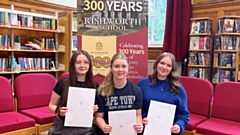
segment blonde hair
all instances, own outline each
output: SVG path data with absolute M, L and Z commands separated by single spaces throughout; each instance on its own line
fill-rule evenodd
M 112 71 L 110 71 L 107 75 L 102 83 L 99 87 L 98 89 L 98 93 L 103 96 L 109 97 L 112 94 L 114 90 L 114 84 Z M 117 59 L 123 59 L 127 61 L 128 63 L 128 58 L 122 53 L 118 53 L 114 55 L 111 60 L 110 67 L 112 67 L 113 62 Z

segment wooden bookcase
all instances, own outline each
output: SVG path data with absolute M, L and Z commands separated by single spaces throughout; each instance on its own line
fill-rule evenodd
M 239 79 L 239 58 L 240 52 L 239 54 L 240 40 L 240 16 L 224 16 L 217 18 L 216 27 L 217 25 L 215 37 L 214 57 L 213 70 L 214 68 L 213 81 L 211 81 L 215 84 L 226 81 L 238 81 Z
M 188 76 L 211 80 L 212 68 L 212 54 L 213 48 L 212 35 L 212 21 L 213 19 L 206 17 L 202 17 L 204 18 L 191 18 L 191 27 L 189 47 L 188 69 Z
M 76 23 L 78 23 L 77 16 L 77 12 L 75 11 L 70 11 L 69 14 L 69 20 L 71 20 L 70 23 L 70 29 L 71 27 L 69 34 L 70 32 L 70 41 L 71 39 L 70 48 L 70 56 L 68 57 L 71 57 L 74 52 L 77 51 L 77 43 L 78 45 L 77 40 L 77 33 L 78 27 L 77 29 L 78 24 Z
M 49 73 L 53 75 L 57 78 L 62 73 L 66 71 L 67 69 L 66 65 L 68 65 L 69 57 L 68 40 L 69 42 L 68 31 L 69 24 L 68 21 L 68 13 L 57 13 L 54 15 L 43 14 L 39 13 L 35 13 L 18 10 L 14 10 L 13 4 L 9 9 L 4 8 L 0 8 L 0 16 L 1 14 L 0 23 L 0 33 L 1 37 L 0 41 L 0 75 L 9 78 L 14 86 L 13 81 L 18 75 L 26 73 L 40 72 L 44 72 Z M 42 45 L 35 45 L 35 47 L 42 47 L 38 50 L 25 49 L 21 47 L 30 42 L 29 41 L 33 42 L 41 41 Z

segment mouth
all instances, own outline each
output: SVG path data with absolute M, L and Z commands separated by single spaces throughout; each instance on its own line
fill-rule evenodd
M 118 76 L 123 76 L 125 74 L 123 73 L 117 73 Z
M 165 72 L 165 70 L 164 69 L 160 69 L 160 72 Z
M 77 69 L 80 71 L 85 71 L 87 69 Z

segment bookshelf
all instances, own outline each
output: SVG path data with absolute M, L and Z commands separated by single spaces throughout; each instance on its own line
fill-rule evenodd
M 71 41 L 70 46 L 71 44 L 70 48 L 71 52 L 70 53 L 70 58 L 72 54 L 72 53 L 76 51 L 77 51 L 77 46 L 78 48 L 77 43 L 78 45 L 77 40 L 77 25 L 78 27 L 77 12 L 75 11 L 71 11 L 69 17 L 71 18 L 68 20 L 71 20 L 70 26 L 71 30 L 70 32 L 71 34 Z
M 212 66 L 212 58 L 213 44 L 212 40 L 213 36 L 212 31 L 212 23 L 213 19 L 206 17 L 202 17 L 204 18 L 191 18 L 191 31 L 189 35 L 190 36 L 189 49 L 188 68 L 188 76 L 211 80 Z
M 9 78 L 13 86 L 14 78 L 20 74 L 36 72 L 44 72 L 49 73 L 53 75 L 57 78 L 62 73 L 66 71 L 65 65 L 69 65 L 68 64 L 69 59 L 68 54 L 69 48 L 68 50 L 69 43 L 68 45 L 69 38 L 67 33 L 68 27 L 68 17 L 67 13 L 56 13 L 52 15 L 42 14 L 22 11 L 14 9 L 14 5 L 11 5 L 10 9 L 0 8 L 0 55 L 0 75 Z
M 217 30 L 215 36 L 214 58 L 213 67 L 214 67 L 213 78 L 212 82 L 215 84 L 226 81 L 239 81 L 240 77 L 239 76 L 239 58 L 240 52 L 239 54 L 240 46 L 239 41 L 240 35 L 240 16 L 223 16 L 218 18 L 217 17 L 217 22 L 216 27 Z

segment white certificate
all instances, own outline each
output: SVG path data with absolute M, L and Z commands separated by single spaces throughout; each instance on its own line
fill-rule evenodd
M 148 120 L 148 124 L 145 126 L 144 135 L 171 135 L 171 130 L 169 129 L 173 126 L 173 122 L 175 113 L 176 105 L 169 104 L 155 101 L 151 100 L 149 109 L 147 117 Z
M 134 124 L 136 124 L 137 123 L 136 118 L 136 110 L 125 110 L 123 111 L 114 111 L 108 112 L 109 121 L 109 125 L 112 126 L 112 132 L 111 130 L 110 135 L 137 135 L 137 133 L 134 128 Z
M 64 126 L 79 127 L 92 127 L 93 113 L 93 109 L 95 98 L 96 89 L 83 88 L 75 87 L 69 87 L 68 97 L 67 104 L 68 111 L 66 114 Z

